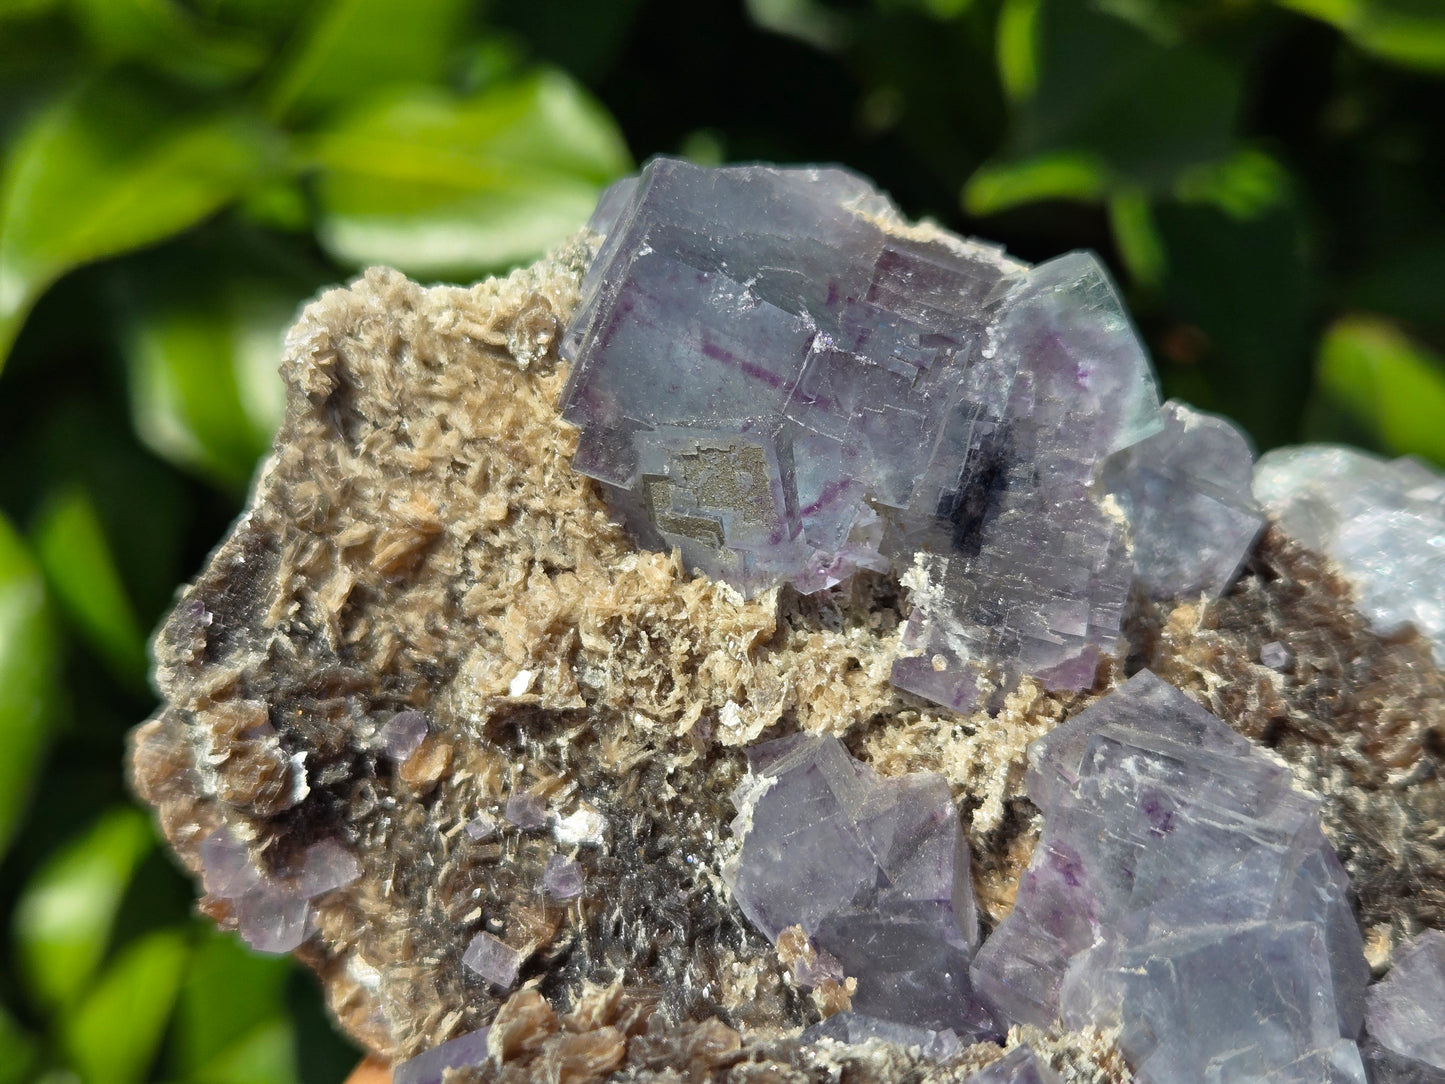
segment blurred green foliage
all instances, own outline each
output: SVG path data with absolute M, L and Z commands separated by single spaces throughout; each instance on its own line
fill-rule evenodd
M 235 513 L 284 406 L 276 369 L 281 334 L 307 297 L 374 261 L 429 279 L 469 279 L 533 258 L 582 222 L 601 186 L 652 152 L 684 153 L 708 162 L 753 158 L 841 161 L 875 177 L 909 211 L 1003 242 L 1028 259 L 1093 246 L 1114 266 L 1171 393 L 1241 419 L 1262 447 L 1302 439 L 1343 439 L 1445 463 L 1445 3 L 1420 0 L 650 0 L 0 0 L 0 605 L 0 1080 L 238 1084 L 341 1080 L 358 1055 L 329 1029 L 314 986 L 286 961 L 258 957 L 193 915 L 191 886 L 169 862 L 147 817 L 129 805 L 121 770 L 124 733 L 155 706 L 146 681 L 145 637 Z

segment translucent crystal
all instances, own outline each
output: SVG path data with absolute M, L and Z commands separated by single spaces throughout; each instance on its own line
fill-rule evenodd
M 392 1084 L 443 1084 L 447 1070 L 473 1067 L 485 1065 L 488 1057 L 487 1042 L 490 1028 L 482 1028 L 450 1040 L 396 1065 L 392 1072 Z
M 1216 597 L 1231 583 L 1265 521 L 1252 492 L 1253 456 L 1246 437 L 1232 422 L 1171 401 L 1161 408 L 1163 429 L 1114 455 L 1105 465 L 1101 481 L 1129 517 L 1134 564 L 1138 581 L 1152 597 L 1165 598 L 1204 593 Z
M 543 874 L 543 888 L 547 895 L 559 900 L 573 899 L 582 893 L 583 881 L 583 871 L 577 862 L 559 855 L 552 855 L 547 861 Z
M 397 761 L 404 761 L 416 750 L 427 735 L 429 725 L 426 717 L 422 712 L 411 710 L 398 712 L 379 729 L 378 737 L 383 749 L 388 756 Z
M 1370 1039 L 1387 1053 L 1392 1064 L 1389 1079 L 1445 1080 L 1445 932 L 1428 930 L 1397 950 L 1395 962 L 1383 980 L 1370 988 L 1367 995 L 1366 1026 Z
M 508 822 L 525 830 L 535 830 L 545 827 L 549 821 L 549 814 L 545 801 L 539 796 L 529 790 L 515 790 L 509 795 L 504 808 L 504 816 Z
M 740 812 L 734 827 L 742 839 L 738 855 L 723 872 L 737 903 L 753 924 L 772 940 L 789 927 L 800 926 L 824 958 L 831 958 L 843 975 L 858 980 L 852 1008 L 866 1017 L 974 1038 L 997 1034 L 993 1017 L 974 995 L 967 971 L 978 930 L 967 848 L 948 786 L 942 777 L 926 773 L 883 779 L 849 755 L 837 738 L 797 735 L 750 748 L 750 772 L 733 798 Z
M 1010 1023 L 1121 1026 L 1120 1044 L 1141 1081 L 1363 1080 L 1357 1049 L 1368 971 L 1343 869 L 1319 827 L 1319 801 L 1293 790 L 1289 770 L 1147 670 L 1029 746 L 1028 794 L 1044 812 L 1044 829 L 1016 895 L 1014 909 L 977 953 L 972 972 L 976 987 Z
M 1255 473 L 1255 493 L 1272 518 L 1293 538 L 1331 557 L 1357 594 L 1357 605 L 1376 631 L 1389 636 L 1410 624 L 1433 643 L 1437 662 L 1445 656 L 1445 477 L 1416 460 L 1407 458 L 1388 461 L 1354 449 L 1324 445 L 1308 445 L 1274 450 L 1261 457 Z
M 514 985 L 524 956 L 493 935 L 482 931 L 472 938 L 463 954 L 462 962 L 465 967 L 499 988 L 509 989 Z

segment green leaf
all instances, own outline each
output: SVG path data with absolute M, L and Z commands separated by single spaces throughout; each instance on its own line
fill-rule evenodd
M 1293 185 L 1286 167 L 1275 158 L 1259 150 L 1245 148 L 1223 159 L 1187 169 L 1179 177 L 1175 185 L 1175 194 L 1181 201 L 1211 203 L 1240 221 L 1255 219 L 1285 202 Z
M 1018 102 L 1032 97 L 1038 85 L 1039 43 L 1039 18 L 1042 0 L 1005 0 L 998 16 L 996 35 L 997 64 L 1002 85 L 1009 98 Z
M 164 73 L 201 85 L 220 86 L 257 71 L 268 56 L 262 40 L 218 27 L 205 25 L 190 9 L 174 0 L 70 0 L 76 20 L 94 51 L 107 61 L 135 60 Z
M 147 671 L 146 638 L 117 569 L 107 538 L 89 494 L 80 485 L 70 485 L 52 494 L 42 508 L 33 531 L 35 549 L 53 593 L 85 641 L 92 647 L 122 683 L 143 690 Z
M 0 515 L 0 736 L 5 752 L 0 759 L 0 855 L 5 852 L 28 801 L 46 743 L 48 726 L 53 717 L 53 693 L 58 667 L 58 652 L 47 602 L 43 575 L 21 538 L 4 517 Z
M 1376 317 L 1359 315 L 1340 318 L 1328 330 L 1322 343 L 1316 369 L 1317 390 L 1336 408 L 1364 427 L 1382 449 L 1394 454 L 1415 454 L 1445 464 L 1445 429 L 1440 424 L 1445 415 L 1445 358 L 1411 339 L 1390 322 Z
M 402 6 L 392 0 L 328 0 L 316 5 L 308 25 L 299 34 L 267 96 L 269 113 L 276 118 L 306 117 L 365 96 L 393 84 L 438 83 L 445 70 L 449 53 L 460 36 L 463 16 L 469 6 L 462 0 L 410 0 Z
M 252 1069 L 281 1063 L 289 1066 L 294 1058 L 285 994 L 287 979 L 294 966 L 287 959 L 251 953 L 233 936 L 208 928 L 203 931 L 180 993 L 173 1036 L 175 1068 L 188 1079 L 239 1081 L 245 1079 L 266 1080 L 266 1075 L 245 1075 Z M 289 1027 L 279 1035 L 275 1024 L 285 1018 Z M 278 1054 L 278 1043 L 286 1056 Z
M 33 302 L 54 279 L 75 266 L 150 243 L 187 227 L 227 203 L 266 174 L 273 136 L 252 118 L 235 112 L 195 115 L 174 99 L 131 80 L 107 77 L 62 100 L 41 114 L 14 145 L 0 189 L 0 360 L 4 356 Z
M 29 1078 L 38 1051 L 36 1039 L 25 1031 L 4 1008 L 0 1006 L 0 1084 L 20 1084 Z
M 1431 71 L 1445 70 L 1445 10 L 1437 0 L 1277 0 L 1281 5 L 1330 23 L 1342 31 L 1350 41 L 1363 50 L 1400 65 Z
M 140 439 L 161 457 L 235 491 L 245 487 L 259 457 L 267 451 L 284 409 L 284 388 L 278 369 L 284 331 L 293 322 L 303 294 L 279 278 L 234 278 L 195 292 L 162 292 L 134 305 L 124 321 L 124 343 L 133 426 Z
M 1104 197 L 1113 181 L 1108 167 L 1097 157 L 1086 152 L 1060 152 L 1040 155 L 1019 161 L 985 163 L 970 177 L 962 192 L 962 204 L 970 214 L 982 216 L 1001 212 L 1020 205 L 1051 199 L 1096 201 Z
M 1163 279 L 1166 268 L 1166 257 L 1147 196 L 1137 189 L 1125 188 L 1111 197 L 1108 207 L 1112 233 L 1121 258 L 1136 284 L 1149 287 L 1157 287 Z
M 294 1084 L 300 1079 L 298 1074 L 295 1029 L 289 1019 L 277 1018 L 266 1022 L 247 1033 L 205 1065 L 198 1067 L 188 1079 L 195 1084 Z
M 436 92 L 407 92 L 352 115 L 317 140 L 312 159 L 319 168 L 320 240 L 339 260 L 355 265 L 385 263 L 422 277 L 463 277 L 533 259 L 580 227 L 590 214 L 601 187 L 631 166 L 618 130 L 602 109 L 564 74 L 549 71 L 461 102 Z
M 155 845 L 155 837 L 145 816 L 138 809 L 119 807 L 106 812 L 86 833 L 58 850 L 24 888 L 16 905 L 15 932 L 24 978 L 37 1001 L 46 1006 L 68 1006 L 77 1001 L 104 958 L 119 905 L 138 866 Z
M 158 1051 L 188 960 L 191 948 L 185 930 L 160 930 L 144 936 L 122 948 L 113 963 L 62 1022 L 62 1043 L 72 1064 L 88 1084 L 135 1084 L 144 1079 Z

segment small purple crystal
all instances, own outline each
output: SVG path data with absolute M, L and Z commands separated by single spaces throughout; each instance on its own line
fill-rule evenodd
M 397 762 L 406 760 L 420 745 L 427 735 L 429 728 L 427 717 L 421 711 L 407 710 L 398 713 L 380 728 L 378 736 L 385 754 Z
M 574 860 L 555 854 L 547 860 L 543 875 L 543 888 L 547 895 L 559 900 L 573 899 L 581 894 L 583 885 L 583 872 L 581 866 Z
M 306 847 L 300 870 L 286 884 L 289 891 L 304 898 L 311 899 L 352 883 L 361 876 L 361 867 L 356 857 L 334 839 L 323 839 Z
M 504 989 L 509 989 L 515 984 L 519 970 L 524 958 L 523 954 L 512 948 L 498 938 L 486 932 L 481 932 L 474 936 L 468 944 L 462 958 L 463 965 L 495 986 Z
M 507 821 L 524 830 L 536 830 L 546 827 L 550 819 L 545 801 L 533 792 L 526 790 L 514 790 L 507 799 L 504 809 L 504 816 Z
M 272 954 L 283 954 L 293 951 L 302 944 L 309 932 L 310 904 L 306 898 L 262 887 L 239 898 L 235 905 L 239 934 L 250 946 L 260 952 Z
M 488 1056 L 488 1026 L 452 1039 L 395 1066 L 392 1072 L 392 1084 L 442 1084 L 447 1070 L 485 1066 Z
M 469 839 L 477 842 L 481 842 L 491 838 L 497 834 L 498 828 L 496 820 L 488 814 L 479 814 L 465 824 L 464 830 Z
M 1445 1081 L 1445 931 L 1427 930 L 1397 950 L 1395 962 L 1383 980 L 1369 988 L 1366 1001 L 1366 1027 L 1371 1040 L 1385 1052 L 1392 1063 L 1389 1075 L 1376 1074 L 1375 1079 L 1435 1079 Z
M 1025 1045 L 1017 1047 L 987 1067 L 965 1078 L 964 1084 L 1061 1084 L 1061 1079 L 1046 1062 L 1040 1060 L 1031 1047 Z

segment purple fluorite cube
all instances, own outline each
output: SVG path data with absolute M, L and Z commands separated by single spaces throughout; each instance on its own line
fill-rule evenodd
M 974 997 L 967 970 L 978 931 L 967 849 L 949 788 L 941 776 L 920 774 L 884 779 L 850 756 L 837 738 L 797 735 L 750 748 L 750 773 L 733 798 L 740 812 L 734 826 L 742 841 L 739 852 L 724 874 L 743 913 L 771 940 L 789 927 L 800 926 L 824 958 L 858 983 L 852 1005 L 864 1016 L 933 1031 L 950 1031 L 971 1039 L 997 1034 L 992 1014 Z
M 1367 991 L 1366 1025 L 1371 1041 L 1386 1055 L 1373 1060 L 1389 1063 L 1389 1068 L 1376 1074 L 1376 1079 L 1388 1082 L 1413 1079 L 1445 1081 L 1445 932 L 1428 930 L 1397 950 L 1395 962 L 1386 977 Z
M 442 1084 L 447 1070 L 482 1066 L 487 1062 L 489 1028 L 484 1028 L 461 1035 L 395 1066 L 392 1073 L 392 1084 Z

